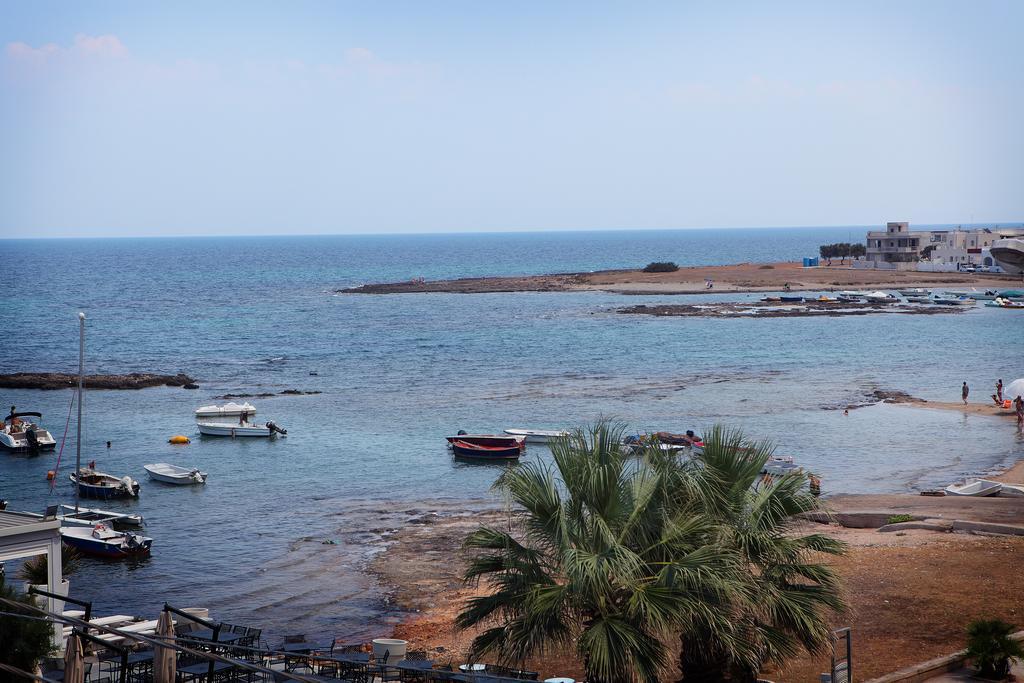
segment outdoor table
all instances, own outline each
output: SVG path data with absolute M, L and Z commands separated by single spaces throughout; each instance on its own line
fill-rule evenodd
M 182 666 L 177 668 L 177 673 L 186 679 L 204 677 L 210 672 L 210 662 L 200 662 L 192 665 Z M 228 670 L 233 669 L 235 665 L 222 662 L 213 662 L 213 670 L 215 675 Z
M 459 670 L 463 672 L 477 672 L 484 671 L 487 665 L 478 663 L 470 664 L 459 664 Z
M 279 650 L 285 653 L 284 658 L 284 663 L 285 671 L 289 672 L 297 668 L 303 660 L 307 659 L 312 654 L 317 651 L 330 650 L 333 645 L 330 643 L 303 642 L 284 643 Z
M 352 653 L 345 653 L 334 656 L 333 659 L 337 659 L 339 661 L 350 663 L 365 664 L 369 662 L 372 653 L 364 652 L 354 652 Z
M 392 667 L 412 671 L 432 670 L 434 665 L 434 661 L 424 660 L 401 660 Z
M 221 630 L 216 641 L 213 641 L 213 631 L 210 629 L 199 629 L 201 630 L 191 631 L 181 635 L 180 638 L 185 639 L 189 638 L 219 643 L 231 644 L 245 637 L 244 634 L 234 633 L 227 630 Z
M 557 677 L 553 678 L 545 679 L 544 683 L 575 683 L 574 679 L 566 677 Z

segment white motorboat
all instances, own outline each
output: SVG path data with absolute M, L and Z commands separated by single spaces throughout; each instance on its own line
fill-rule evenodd
M 801 471 L 800 467 L 796 465 L 792 456 L 772 456 L 766 461 L 761 474 L 776 476 L 780 476 L 795 472 Z
M 55 440 L 51 434 L 37 423 L 23 418 L 28 417 L 42 418 L 41 412 L 13 412 L 5 417 L 0 432 L 0 447 L 18 451 L 36 451 L 53 449 L 55 445 Z
M 913 297 L 922 296 L 926 297 L 931 294 L 931 290 L 923 288 L 911 288 L 909 289 L 905 289 L 897 290 L 900 295 L 906 297 Z
M 208 436 L 247 437 L 270 437 L 276 434 L 286 435 L 287 431 L 279 427 L 273 422 L 268 422 L 264 425 L 259 425 L 243 421 L 238 423 L 230 422 L 197 422 L 197 427 L 201 434 Z
M 128 514 L 94 508 L 80 508 L 76 514 L 74 505 L 60 504 L 57 517 L 66 525 L 92 526 L 98 523 L 107 523 L 117 527 L 127 527 L 142 528 L 144 521 L 143 515 Z
M 881 291 L 876 291 L 865 295 L 864 298 L 870 303 L 877 303 L 890 304 L 899 302 L 899 298 L 889 293 Z
M 999 494 L 1003 486 L 1000 482 L 976 479 L 977 480 L 969 480 L 962 484 L 953 484 L 944 488 L 947 495 L 980 497 L 991 496 Z
M 63 527 L 93 527 L 97 524 L 102 524 L 116 528 L 128 527 L 133 528 L 142 528 L 144 521 L 143 516 L 136 514 L 128 514 L 94 508 L 80 507 L 76 513 L 74 505 L 62 504 L 57 507 L 56 518 L 60 521 Z M 42 519 L 44 515 L 27 512 L 21 513 Z
M 230 402 L 220 406 L 215 405 L 205 406 L 198 408 L 194 411 L 197 418 L 206 417 L 237 417 L 243 415 L 251 416 L 256 414 L 256 410 L 254 406 L 247 402 L 241 404 L 233 402 Z
M 568 436 L 569 432 L 562 430 L 546 430 L 524 429 L 513 429 L 504 429 L 504 434 L 524 438 L 526 442 L 545 443 L 551 440 Z
M 181 467 L 165 463 L 144 464 L 144 468 L 152 479 L 165 483 L 180 485 L 205 484 L 208 474 L 199 470 Z

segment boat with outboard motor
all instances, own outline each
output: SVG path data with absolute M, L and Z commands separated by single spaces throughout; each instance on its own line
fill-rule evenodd
M 973 306 L 978 302 L 972 298 L 964 296 L 947 296 L 937 297 L 933 300 L 933 304 L 951 306 Z
M 56 444 L 54 437 L 45 429 L 39 426 L 38 422 L 22 419 L 26 417 L 42 418 L 41 412 L 14 412 L 12 406 L 12 412 L 4 418 L 0 434 L 0 447 L 15 451 L 35 451 L 50 450 L 54 448 Z
M 287 430 L 281 428 L 272 421 L 268 421 L 263 426 L 243 420 L 238 423 L 228 422 L 197 422 L 197 428 L 202 435 L 209 436 L 244 437 L 271 437 L 279 434 L 283 436 L 287 434 Z
M 78 527 L 60 528 L 60 535 L 65 544 L 85 554 L 100 557 L 119 559 L 135 556 L 145 556 L 150 554 L 153 539 L 136 533 L 117 531 L 102 523 L 87 527 Z
M 78 473 L 73 473 L 68 476 L 77 486 L 78 493 L 83 497 L 100 499 L 129 498 L 138 498 L 141 487 L 139 483 L 129 476 L 119 477 L 87 468 L 81 468 Z
M 1020 301 L 1015 301 L 1007 298 L 997 297 L 992 301 L 985 304 L 985 306 L 989 307 L 1011 309 L 1015 309 L 1019 310 L 1024 309 L 1024 302 Z
M 256 414 L 256 408 L 251 404 L 247 402 L 241 404 L 234 402 L 229 402 L 220 406 L 214 405 L 199 407 L 194 411 L 196 418 L 213 417 L 237 417 L 243 415 L 251 416 Z
M 869 303 L 882 304 L 893 304 L 899 302 L 899 298 L 887 292 L 881 291 L 875 291 L 864 295 L 864 299 Z
M 906 298 L 912 297 L 923 296 L 927 297 L 931 294 L 931 290 L 924 288 L 911 288 L 905 289 L 897 290 L 898 294 Z
M 164 463 L 145 464 L 144 468 L 152 479 L 164 483 L 179 485 L 205 484 L 208 475 L 196 468 L 187 468 Z
M 622 446 L 630 451 L 639 452 L 648 448 L 653 448 L 672 453 L 686 451 L 697 453 L 703 452 L 703 441 L 692 430 L 688 430 L 683 434 L 661 431 L 650 434 L 635 434 L 627 436 L 623 439 Z

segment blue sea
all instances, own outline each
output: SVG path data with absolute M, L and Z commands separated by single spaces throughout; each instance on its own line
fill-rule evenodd
M 272 640 L 286 633 L 327 634 L 349 639 L 385 636 L 399 615 L 367 566 L 397 527 L 428 514 L 472 510 L 497 502 L 490 488 L 500 468 L 453 462 L 442 439 L 457 430 L 490 431 L 511 427 L 562 428 L 612 416 L 638 430 L 703 428 L 720 422 L 775 441 L 779 450 L 821 475 L 826 492 L 897 492 L 937 486 L 1011 464 L 1024 455 L 1024 443 L 1010 421 L 889 405 L 834 411 L 874 389 L 902 390 L 931 400 L 956 401 L 964 379 L 983 402 L 997 379 L 1024 377 L 1020 315 L 981 306 L 960 315 L 732 320 L 627 316 L 615 312 L 619 306 L 680 301 L 679 297 L 575 293 L 343 295 L 334 290 L 367 282 L 580 271 L 641 266 L 657 259 L 692 265 L 789 260 L 815 255 L 821 243 L 859 240 L 865 228 L 811 228 L 438 235 L 26 240 L 1 240 L 0 371 L 77 371 L 78 310 L 87 313 L 86 372 L 185 372 L 198 379 L 200 390 L 163 387 L 138 391 L 87 392 L 82 453 L 102 470 L 142 481 L 140 500 L 104 505 L 143 514 L 155 545 L 151 559 L 127 563 L 87 562 L 72 578 L 72 595 L 94 600 L 98 612 L 155 616 L 162 603 L 205 606 L 224 620 L 264 626 Z M 57 454 L 33 458 L 0 454 L 0 494 L 17 511 L 71 500 L 75 426 L 72 418 L 54 493 L 45 477 Z M 199 438 L 191 411 L 227 393 L 275 393 L 255 400 L 260 420 L 272 419 L 289 431 L 287 437 L 269 441 Z M 61 440 L 73 391 L 0 391 L 0 405 L 44 412 L 44 424 Z M 154 461 L 199 467 L 211 474 L 206 487 L 177 488 L 149 482 L 141 465 Z M 756 295 L 690 296 L 687 301 L 753 299 Z M 189 446 L 170 446 L 167 438 L 178 433 L 194 437 Z M 526 458 L 545 460 L 546 448 L 530 446 Z M 322 393 L 280 396 L 287 389 Z

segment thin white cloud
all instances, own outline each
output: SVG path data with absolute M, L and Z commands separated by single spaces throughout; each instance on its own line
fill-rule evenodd
M 5 50 L 7 57 L 13 60 L 40 63 L 51 59 L 65 57 L 124 57 L 128 55 L 128 49 L 117 36 L 110 34 L 95 36 L 84 34 L 76 34 L 70 47 L 62 47 L 54 43 L 47 43 L 39 47 L 35 47 L 23 42 L 16 42 L 8 43 Z

